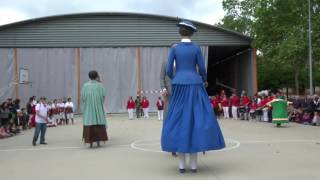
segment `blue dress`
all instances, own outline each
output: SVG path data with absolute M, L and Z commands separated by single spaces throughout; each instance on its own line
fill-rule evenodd
M 161 141 L 162 150 L 167 152 L 192 153 L 221 149 L 225 147 L 224 139 L 218 123 L 210 103 L 209 98 L 205 89 L 204 84 L 206 80 L 206 73 L 204 61 L 200 47 L 194 43 L 190 42 L 180 42 L 172 47 L 169 54 L 167 67 L 166 71 L 168 76 L 172 79 L 172 95 L 170 99 L 167 115 L 163 125 Z M 174 65 L 174 61 L 176 64 L 176 70 L 175 74 L 173 73 Z M 197 71 L 197 66 L 199 70 L 199 74 Z

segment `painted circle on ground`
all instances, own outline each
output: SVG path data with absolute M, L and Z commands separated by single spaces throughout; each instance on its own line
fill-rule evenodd
M 161 150 L 160 144 L 160 140 L 159 138 L 155 138 L 153 139 L 147 139 L 137 140 L 133 142 L 130 144 L 131 148 L 138 150 L 149 152 L 154 152 L 161 153 L 165 152 Z M 225 139 L 226 147 L 222 149 L 213 151 L 213 152 L 217 152 L 233 150 L 234 149 L 239 148 L 241 143 L 239 141 L 232 139 Z

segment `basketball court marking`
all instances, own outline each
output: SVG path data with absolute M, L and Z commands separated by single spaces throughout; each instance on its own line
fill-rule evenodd
M 307 140 L 303 139 L 289 139 L 285 140 L 255 140 L 241 141 L 241 143 L 246 144 L 250 144 L 267 143 L 320 143 L 320 139 L 311 139 Z
M 131 143 L 130 147 L 134 149 L 143 151 L 148 152 L 164 153 L 164 151 L 152 149 L 140 147 L 143 146 L 160 146 L 160 140 L 159 138 L 155 138 L 153 139 L 147 139 L 137 140 L 132 143 Z M 227 144 L 228 143 L 232 143 L 233 145 L 229 147 L 223 148 L 225 149 L 215 150 L 215 152 L 227 151 L 232 150 L 238 148 L 239 148 L 241 143 L 239 141 L 232 139 L 226 139 Z M 147 141 L 159 141 L 156 143 L 146 143 L 144 142 L 149 142 Z

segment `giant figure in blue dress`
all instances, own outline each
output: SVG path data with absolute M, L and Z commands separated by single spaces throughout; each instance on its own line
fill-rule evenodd
M 169 54 L 166 72 L 168 76 L 172 79 L 172 95 L 170 99 L 168 111 L 163 125 L 161 141 L 162 150 L 169 152 L 177 152 L 179 157 L 179 171 L 184 174 L 185 170 L 186 154 L 190 154 L 190 166 L 191 172 L 197 172 L 197 153 L 207 151 L 221 149 L 225 147 L 224 139 L 218 123 L 210 103 L 208 95 L 205 88 L 207 81 L 204 59 L 200 48 L 197 44 L 193 43 L 190 38 L 197 29 L 190 21 L 181 21 L 178 25 L 180 34 L 182 37 L 182 41 L 172 46 Z M 176 70 L 174 71 L 174 65 Z

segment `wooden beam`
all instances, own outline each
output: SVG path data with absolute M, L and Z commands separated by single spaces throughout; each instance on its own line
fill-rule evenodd
M 139 94 L 141 94 L 142 86 L 141 71 L 141 48 L 138 48 L 136 49 L 137 53 L 136 51 L 137 66 L 137 72 L 138 86 L 138 90 L 137 94 L 141 95 Z
M 17 100 L 19 97 L 19 76 L 18 65 L 17 48 L 14 48 L 13 50 L 13 54 L 14 68 L 15 76 L 14 74 L 15 80 L 15 96 Z
M 252 84 L 253 82 L 253 93 L 257 93 L 258 91 L 258 86 L 257 71 L 257 61 L 256 57 L 257 59 L 256 52 L 257 52 L 256 48 L 253 48 L 252 51 L 252 71 L 253 77 L 252 82 L 253 80 Z
M 80 67 L 81 59 L 81 53 L 80 48 L 77 48 L 76 51 L 76 58 L 77 56 L 76 60 L 77 74 L 77 111 L 80 112 L 80 108 L 81 96 L 81 81 L 80 77 L 81 65 Z

